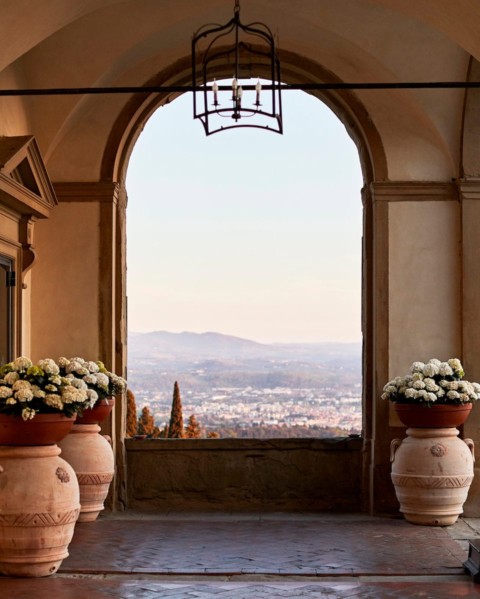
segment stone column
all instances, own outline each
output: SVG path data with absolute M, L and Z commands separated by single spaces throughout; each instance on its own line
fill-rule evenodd
M 459 192 L 461 200 L 462 214 L 462 256 L 463 292 L 459 308 L 462 313 L 462 349 L 463 363 L 467 380 L 480 382 L 480 237 L 478 229 L 480 221 L 480 178 L 472 178 L 459 181 Z M 480 463 L 477 457 L 474 469 L 474 478 L 464 510 L 464 514 L 469 517 L 480 517 Z M 464 426 L 464 432 L 465 436 L 473 439 L 477 448 L 477 456 L 480 447 L 480 430 L 478 424 L 480 405 L 475 405 L 467 422 Z
M 33 286 L 34 302 L 32 313 L 37 322 L 32 324 L 34 354 L 53 357 L 78 355 L 91 359 L 103 361 L 108 369 L 125 377 L 126 317 L 125 213 L 127 193 L 118 184 L 110 182 L 69 182 L 55 184 L 55 190 L 59 203 L 50 220 L 41 225 L 37 239 L 38 268 L 34 269 L 35 282 Z M 125 458 L 124 454 L 125 400 L 119 399 L 110 420 L 102 424 L 102 432 L 111 437 L 116 459 L 116 472 L 108 503 L 121 509 L 125 502 Z M 55 313 L 58 330 L 52 330 L 45 316 L 47 312 Z M 41 289 L 42 280 L 49 281 L 49 290 Z M 54 272 L 59 273 L 55 285 L 51 284 Z M 58 290 L 57 301 L 52 300 L 54 289 Z
M 456 188 L 452 183 L 420 182 L 378 182 L 371 185 L 373 208 L 373 242 L 372 305 L 373 347 L 371 358 L 373 365 L 372 381 L 373 426 L 371 444 L 371 511 L 380 513 L 394 510 L 398 507 L 390 478 L 389 447 L 391 439 L 403 435 L 403 430 L 390 405 L 380 398 L 383 386 L 389 379 L 406 373 L 412 361 L 436 358 L 461 357 L 461 318 L 459 307 L 461 300 L 461 210 Z

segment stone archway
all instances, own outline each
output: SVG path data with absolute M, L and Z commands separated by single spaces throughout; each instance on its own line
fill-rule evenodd
M 388 179 L 386 160 L 381 139 L 363 105 L 349 92 L 325 92 L 315 94 L 318 99 L 328 105 L 345 126 L 358 148 L 365 183 L 362 197 L 364 208 L 363 259 L 362 326 L 364 339 L 363 378 L 363 420 L 364 440 L 363 508 L 368 509 L 370 505 L 368 494 L 370 480 L 372 436 L 374 429 L 376 382 L 377 369 L 373 367 L 385 356 L 375 348 L 386 345 L 378 338 L 382 333 L 374 330 L 373 316 L 377 311 L 373 303 L 379 299 L 373 271 L 375 228 L 375 213 L 370 186 L 373 181 Z M 166 94 L 144 98 L 137 95 L 123 109 L 110 133 L 102 161 L 102 178 L 119 181 L 119 194 L 126 199 L 125 180 L 129 157 L 146 121 L 159 107 L 173 100 L 175 96 Z M 288 52 L 282 52 L 283 80 L 289 83 L 306 83 L 320 80 L 337 81 L 335 77 L 314 63 Z M 125 314 L 125 218 L 126 202 L 122 201 L 117 207 L 116 226 L 116 245 L 121 265 L 117 272 L 116 303 L 120 314 Z M 186 57 L 145 84 L 148 85 L 180 85 L 190 83 L 190 62 Z M 121 336 L 122 342 L 117 344 L 117 363 L 123 371 L 125 367 L 125 348 L 126 330 L 117 330 L 117 334 Z M 121 443 L 125 414 L 118 410 L 116 419 L 117 443 Z M 220 80 L 226 73 L 219 69 L 217 75 Z M 119 486 L 124 489 L 125 480 L 119 479 Z

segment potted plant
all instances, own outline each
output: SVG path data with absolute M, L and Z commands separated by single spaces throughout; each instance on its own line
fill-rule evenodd
M 55 443 L 68 433 L 77 415 L 92 405 L 92 399 L 88 394 L 87 389 L 73 381 L 62 376 L 58 365 L 51 359 L 43 359 L 34 364 L 29 358 L 21 357 L 0 367 L 0 445 L 46 445 Z
M 126 390 L 126 381 L 121 377 L 107 370 L 101 361 L 89 361 L 79 357 L 69 358 L 61 357 L 58 361 L 60 368 L 60 373 L 73 384 L 80 385 L 86 389 L 91 405 L 77 420 L 76 424 L 87 424 L 98 423 L 105 419 L 110 413 L 114 404 L 114 396 Z
M 480 397 L 480 385 L 463 380 L 464 371 L 460 360 L 453 358 L 445 362 L 433 358 L 427 362 L 413 362 L 408 375 L 394 378 L 385 385 L 382 398 L 392 402 L 401 421 L 408 426 L 406 440 L 394 439 L 391 444 L 392 479 L 401 510 L 407 520 L 416 524 L 444 526 L 453 524 L 461 513 L 473 478 L 473 441 L 469 439 L 459 440 L 459 432 L 455 427 L 465 422 L 472 408 L 472 404 Z
M 472 404 L 480 397 L 480 384 L 462 380 L 465 373 L 459 359 L 454 358 L 444 362 L 434 358 L 425 363 L 417 361 L 413 363 L 408 374 L 397 377 L 386 384 L 383 389 L 382 399 L 391 401 L 401 421 L 408 426 L 428 428 L 455 426 L 462 424 L 467 418 L 472 408 Z
M 68 433 L 77 414 L 90 405 L 86 390 L 60 375 L 59 366 L 51 359 L 41 360 L 35 364 L 27 357 L 20 357 L 0 368 L 0 506 L 0 572 L 5 575 L 37 577 L 50 575 L 57 571 L 64 558 L 68 556 L 68 549 L 80 511 L 79 486 L 74 470 L 60 455 L 60 449 L 55 443 Z
M 111 444 L 105 436 L 101 435 L 98 423 L 108 416 L 114 404 L 114 396 L 126 390 L 126 381 L 121 377 L 107 370 L 101 361 L 89 361 L 79 357 L 67 359 L 63 357 L 58 360 L 61 373 L 74 384 L 85 386 L 93 404 L 92 408 L 85 410 L 77 420 L 70 433 L 60 444 L 63 456 L 75 470 L 79 482 L 81 507 L 79 522 L 90 522 L 95 520 L 104 507 L 104 503 L 114 474 L 114 458 Z

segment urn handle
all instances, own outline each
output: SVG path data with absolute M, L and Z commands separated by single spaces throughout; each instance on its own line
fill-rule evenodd
M 395 454 L 399 446 L 401 445 L 402 441 L 401 439 L 394 439 L 391 441 L 390 450 L 390 462 L 394 462 L 395 456 Z
M 473 460 L 474 463 L 475 461 L 475 455 L 474 446 L 474 442 L 472 439 L 468 438 L 466 439 L 464 439 L 464 441 L 469 448 L 471 452 Z

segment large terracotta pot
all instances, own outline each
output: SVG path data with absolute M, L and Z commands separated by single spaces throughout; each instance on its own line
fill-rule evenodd
M 97 401 L 93 407 L 85 410 L 82 415 L 77 417 L 76 424 L 99 424 L 109 416 L 112 410 L 115 403 L 115 398 L 105 398 Z
M 77 474 L 80 490 L 80 502 L 81 506 L 79 522 L 85 522 L 94 521 L 104 508 L 104 504 L 114 473 L 114 460 L 112 448 L 108 441 L 100 434 L 100 427 L 95 424 L 85 424 L 79 425 L 75 424 L 70 434 L 59 444 L 62 450 L 62 456 L 73 468 Z
M 409 427 L 422 428 L 446 428 L 459 426 L 466 421 L 472 409 L 472 403 L 458 405 L 448 404 L 434 404 L 430 405 L 420 404 L 407 404 L 395 403 L 394 408 L 402 423 Z
M 38 447 L 0 447 L 0 572 L 8 576 L 39 577 L 51 575 L 58 570 L 64 558 L 68 556 L 68 547 L 73 535 L 75 523 L 79 514 L 79 488 L 75 473 L 69 464 L 59 457 L 60 449 L 55 445 Z
M 453 524 L 461 513 L 473 478 L 473 443 L 471 439 L 459 440 L 458 430 L 454 428 L 429 429 L 425 428 L 410 428 L 406 431 L 408 436 L 405 440 L 395 439 L 391 442 L 392 479 L 401 510 L 407 520 L 415 524 L 445 526 Z
M 19 416 L 0 414 L 0 446 L 38 446 L 55 444 L 66 436 L 70 431 L 75 421 L 75 416 L 70 418 L 60 413 L 53 413 L 51 414 L 38 414 L 31 420 L 24 420 Z

